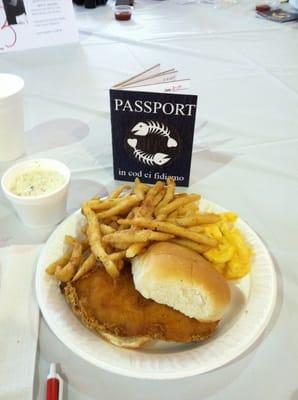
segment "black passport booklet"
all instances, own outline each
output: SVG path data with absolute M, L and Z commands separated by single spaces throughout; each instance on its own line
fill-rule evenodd
M 190 173 L 193 137 L 197 104 L 197 96 L 183 93 L 189 89 L 189 79 L 178 79 L 176 69 L 161 70 L 160 65 L 156 65 L 151 68 L 129 79 L 114 86 L 110 90 L 110 101 L 113 153 L 114 175 L 115 180 L 133 181 L 137 176 L 144 182 L 153 183 L 159 180 L 165 180 L 169 176 L 173 176 L 178 186 L 188 186 Z

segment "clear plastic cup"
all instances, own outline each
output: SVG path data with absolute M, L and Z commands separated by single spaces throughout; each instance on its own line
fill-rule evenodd
M 133 7 L 129 5 L 116 5 L 114 8 L 114 12 L 115 18 L 116 20 L 125 21 L 130 20 L 132 15 Z

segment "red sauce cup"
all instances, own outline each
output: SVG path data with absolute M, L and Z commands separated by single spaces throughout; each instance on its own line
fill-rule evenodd
M 114 13 L 115 19 L 121 21 L 126 21 L 131 19 L 131 18 L 133 7 L 128 5 L 117 5 L 119 6 L 115 6 Z

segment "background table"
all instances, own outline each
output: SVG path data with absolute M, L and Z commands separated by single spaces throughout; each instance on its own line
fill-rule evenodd
M 44 49 L 4 55 L 0 59 L 0 71 L 16 73 L 24 77 L 26 85 L 25 97 L 26 121 L 27 157 L 53 157 L 67 163 L 73 175 L 68 207 L 69 214 L 78 208 L 82 200 L 97 193 L 104 194 L 116 185 L 112 177 L 112 165 L 108 89 L 113 84 L 156 63 L 177 67 L 182 76 L 192 79 L 192 92 L 199 95 L 199 110 L 196 123 L 190 189 L 225 207 L 236 211 L 257 231 L 268 247 L 275 262 L 278 279 L 278 300 L 272 320 L 261 339 L 241 357 L 224 367 L 204 375 L 175 381 L 153 382 L 120 377 L 98 369 L 80 359 L 57 340 L 42 319 L 35 382 L 35 399 L 43 399 L 45 378 L 51 361 L 60 362 L 66 383 L 65 399 L 77 400 L 102 399 L 160 400 L 165 398 L 178 399 L 246 400 L 251 399 L 298 400 L 297 282 L 298 172 L 298 24 L 280 25 L 255 18 L 251 2 L 219 8 L 197 3 L 183 4 L 171 1 L 144 0 L 137 2 L 132 20 L 128 22 L 115 22 L 110 4 L 92 11 L 76 8 L 80 34 L 80 45 Z M 51 232 L 30 230 L 22 226 L 1 194 L 0 203 L 0 246 L 21 243 L 43 243 Z M 11 163 L 1 163 L 1 174 Z

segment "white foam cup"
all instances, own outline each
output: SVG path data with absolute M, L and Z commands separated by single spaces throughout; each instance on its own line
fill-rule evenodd
M 5 195 L 12 205 L 23 223 L 30 227 L 48 227 L 56 225 L 59 222 L 66 216 L 66 208 L 67 196 L 70 180 L 70 170 L 66 165 L 56 160 L 50 159 L 38 159 L 34 160 L 29 160 L 17 164 L 8 169 L 4 174 L 1 181 L 2 188 Z M 59 173 L 64 177 L 64 183 L 55 190 L 55 191 L 36 196 L 19 196 L 11 192 L 11 190 L 16 179 L 19 175 L 35 169 L 38 168 L 57 171 Z
M 8 161 L 16 159 L 25 153 L 24 134 L 24 118 L 23 95 L 24 82 L 23 79 L 16 75 L 0 73 L 0 161 Z

